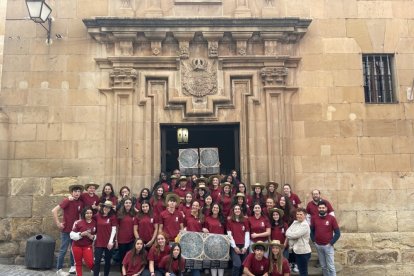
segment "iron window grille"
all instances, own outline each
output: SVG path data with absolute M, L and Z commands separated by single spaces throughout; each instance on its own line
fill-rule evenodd
M 393 55 L 387 54 L 368 54 L 362 56 L 363 66 L 364 87 L 365 99 L 365 103 L 395 103 L 396 101 L 394 93 L 393 74 L 393 67 L 392 63 L 393 59 Z

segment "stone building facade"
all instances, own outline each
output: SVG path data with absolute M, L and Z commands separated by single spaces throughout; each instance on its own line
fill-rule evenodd
M 28 19 L 24 0 L 6 0 L 0 2 L 0 262 L 21 262 L 27 237 L 40 232 L 58 236 L 50 211 L 66 193 L 68 185 L 90 181 L 114 183 L 117 189 L 126 184 L 135 192 L 154 183 L 162 167 L 162 125 L 210 125 L 237 124 L 239 131 L 239 168 L 242 179 L 248 183 L 274 180 L 280 183 L 290 183 L 304 201 L 310 201 L 310 190 L 317 188 L 333 203 L 343 234 L 336 247 L 336 260 L 342 264 L 344 275 L 409 275 L 414 269 L 414 135 L 414 104 L 411 92 L 414 84 L 414 1 L 322 0 L 146 0 L 48 1 L 53 10 L 52 43 L 47 45 L 45 30 Z M 385 78 L 383 66 L 387 61 L 391 82 L 389 99 L 376 95 L 372 101 L 368 83 L 379 84 L 367 76 L 370 63 L 379 66 L 377 78 Z

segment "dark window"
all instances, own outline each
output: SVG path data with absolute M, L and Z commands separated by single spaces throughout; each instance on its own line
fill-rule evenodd
M 373 54 L 363 55 L 362 57 L 363 65 L 364 83 L 365 103 L 392 103 L 396 102 L 394 92 L 393 75 L 393 65 L 392 67 L 393 55 L 383 54 L 379 55 Z

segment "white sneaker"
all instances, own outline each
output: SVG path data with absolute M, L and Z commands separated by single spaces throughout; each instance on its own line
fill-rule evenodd
M 61 269 L 60 269 L 56 271 L 56 275 L 59 276 L 67 276 L 70 274 L 66 272 L 65 272 Z
M 293 272 L 298 273 L 299 273 L 299 270 L 297 264 L 294 264 Z
M 75 266 L 71 266 L 69 272 L 69 274 L 76 274 L 76 270 Z

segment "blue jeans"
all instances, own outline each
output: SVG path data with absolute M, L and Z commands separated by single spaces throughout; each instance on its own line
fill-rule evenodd
M 297 264 L 299 271 L 299 275 L 302 276 L 308 276 L 308 263 L 311 256 L 311 253 L 303 254 L 297 254 L 295 253 L 296 264 Z
M 57 259 L 57 270 L 62 269 L 63 267 L 64 258 L 66 254 L 68 247 L 71 246 L 72 241 L 70 238 L 70 233 L 63 232 L 60 233 L 61 243 L 59 253 Z M 71 249 L 70 252 L 70 265 L 73 266 L 74 266 L 74 260 L 73 255 Z
M 336 276 L 336 273 L 334 261 L 334 248 L 331 244 L 325 245 L 319 245 L 315 243 L 315 246 L 317 250 L 319 260 L 322 270 L 324 276 Z
M 237 254 L 232 247 L 231 249 L 230 247 L 230 252 L 233 265 L 232 272 L 232 276 L 238 276 L 242 275 L 242 264 L 245 258 L 246 258 L 246 254 Z M 239 248 L 243 248 L 243 246 L 238 246 Z

